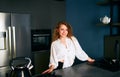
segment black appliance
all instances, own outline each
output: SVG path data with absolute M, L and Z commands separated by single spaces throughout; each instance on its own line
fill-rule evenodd
M 50 50 L 51 38 L 51 30 L 49 29 L 41 29 L 37 30 L 32 30 L 31 33 L 31 40 L 32 50 L 33 52 L 38 51 L 46 50 Z

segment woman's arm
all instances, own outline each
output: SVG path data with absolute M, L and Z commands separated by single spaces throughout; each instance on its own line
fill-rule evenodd
M 94 62 L 95 60 L 89 57 L 81 47 L 77 39 L 76 39 L 73 35 L 72 40 L 75 46 L 76 51 L 75 49 L 75 51 L 76 57 L 80 60 L 84 61 L 87 60 L 89 62 Z

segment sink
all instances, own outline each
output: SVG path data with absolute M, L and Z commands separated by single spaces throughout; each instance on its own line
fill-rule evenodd
M 115 59 L 108 59 L 104 58 L 102 59 L 97 60 L 93 63 L 90 63 L 88 62 L 89 65 L 95 66 L 99 68 L 103 68 L 102 69 L 110 71 L 115 72 L 120 70 L 120 61 L 119 61 Z

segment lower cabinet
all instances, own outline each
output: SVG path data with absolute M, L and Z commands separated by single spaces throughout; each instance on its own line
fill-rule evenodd
M 115 59 L 119 59 L 120 61 L 120 36 L 105 36 L 104 39 L 104 57 L 106 58 Z
M 47 69 L 48 69 L 49 60 L 50 54 L 49 56 L 50 51 L 39 51 L 31 53 L 33 54 L 33 61 L 34 69 L 33 67 L 34 74 L 39 74 L 46 70 Z

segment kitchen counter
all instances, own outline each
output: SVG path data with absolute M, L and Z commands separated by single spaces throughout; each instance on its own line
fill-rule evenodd
M 89 64 L 90 63 L 87 62 L 83 63 L 76 65 L 73 66 L 68 68 L 57 70 L 55 70 L 55 75 L 57 75 L 63 77 L 120 77 L 120 70 L 115 72 L 103 69 Z
M 38 74 L 32 77 L 120 77 L 120 62 L 116 61 L 116 62 L 111 61 L 111 59 L 107 59 L 103 58 L 104 59 L 98 59 L 94 62 L 92 63 L 86 62 L 82 62 L 79 64 L 77 64 L 71 67 L 66 68 L 53 71 L 52 74 L 44 75 Z

